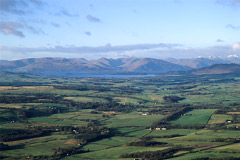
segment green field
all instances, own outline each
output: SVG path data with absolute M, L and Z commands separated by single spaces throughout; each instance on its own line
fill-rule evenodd
M 127 158 L 121 158 L 122 155 L 132 154 L 152 156 L 164 152 L 168 153 L 173 152 L 167 159 L 181 159 L 179 160 L 202 158 L 217 159 L 235 157 L 239 157 L 240 149 L 240 110 L 239 106 L 240 90 L 240 80 L 239 75 L 229 75 L 225 77 L 221 75 L 211 75 L 197 76 L 185 75 L 173 76 L 163 75 L 152 77 L 130 78 L 81 78 L 45 77 L 30 75 L 22 75 L 0 72 L 0 159 L 6 160 L 17 159 L 63 159 L 67 160 L 82 159 L 125 159 L 144 158 L 144 156 Z M 173 98 L 180 98 L 181 100 L 175 102 Z
M 174 121 L 171 121 L 171 123 L 176 124 L 186 125 L 190 124 L 188 125 L 199 124 L 206 124 L 209 120 L 213 112 L 217 110 L 214 109 L 203 109 L 199 110 L 195 110 L 188 112 L 180 117 L 180 118 Z
M 215 114 L 214 113 L 211 117 L 211 118 L 208 123 L 211 124 L 215 124 L 226 123 L 227 120 L 232 120 L 232 116 L 230 115 Z
M 134 112 L 132 112 L 132 113 L 116 115 L 116 116 L 106 121 L 106 126 L 111 127 L 122 127 L 137 126 L 144 127 L 149 126 L 154 122 L 163 118 L 165 116 L 159 115 L 142 115 L 142 113 Z

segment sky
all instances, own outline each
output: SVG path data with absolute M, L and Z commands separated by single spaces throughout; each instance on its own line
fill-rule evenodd
M 224 58 L 230 55 L 240 56 L 240 0 L 0 0 L 0 60 L 13 60 L 29 58 L 54 57 L 73 58 L 85 58 L 91 60 L 98 59 L 102 57 L 111 58 L 140 57 L 147 57 L 163 59 L 166 58 L 179 58 L 216 57 Z

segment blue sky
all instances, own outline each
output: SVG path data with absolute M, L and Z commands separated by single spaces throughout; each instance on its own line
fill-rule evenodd
M 27 58 L 54 57 L 97 59 L 102 57 L 113 58 L 127 57 L 178 58 L 190 58 L 214 56 L 223 58 L 233 54 L 240 55 L 240 0 L 0 0 L 0 59 L 13 60 Z

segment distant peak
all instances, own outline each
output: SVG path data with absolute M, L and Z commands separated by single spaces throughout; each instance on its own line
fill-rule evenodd
M 235 54 L 231 55 L 226 56 L 229 58 L 239 58 L 239 56 Z

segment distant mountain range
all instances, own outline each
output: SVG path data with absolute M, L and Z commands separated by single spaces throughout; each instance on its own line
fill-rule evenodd
M 5 62 L 0 63 L 0 71 L 28 72 L 98 72 L 96 73 L 103 72 L 132 72 L 155 73 L 163 73 L 171 71 L 183 71 L 191 69 L 190 67 L 180 65 L 157 59 L 149 58 L 127 58 L 111 59 L 103 58 L 93 61 L 89 61 L 85 59 L 81 58 L 73 58 L 69 59 L 63 58 L 33 58 L 29 59 L 25 59 Z
M 34 58 L 18 60 L 10 61 L 0 61 L 0 71 L 23 72 L 35 73 L 37 72 L 41 73 L 48 72 L 75 72 L 108 73 L 118 73 L 133 72 L 149 74 L 154 73 L 162 73 L 171 72 L 186 71 L 193 74 L 214 74 L 227 73 L 238 72 L 238 68 L 240 71 L 239 65 L 231 63 L 240 63 L 240 59 L 236 57 L 230 57 L 226 59 L 212 58 L 206 58 L 184 59 L 165 59 L 163 60 L 151 58 L 126 58 L 112 59 L 102 58 L 97 60 L 91 61 L 81 58 Z M 223 65 L 215 65 L 217 64 L 225 64 Z
M 235 64 L 231 63 L 233 64 L 215 64 L 211 66 L 198 69 L 194 70 L 191 70 L 190 73 L 194 75 L 198 75 L 215 74 L 219 74 L 236 73 L 240 73 L 240 66 L 239 64 Z
M 7 60 L 0 60 L 0 63 L 7 62 Z
M 236 63 L 240 63 L 240 58 L 234 57 L 229 57 L 225 59 L 215 58 L 201 58 L 185 59 L 176 59 L 172 58 L 164 59 L 166 61 L 183 66 L 191 67 L 192 68 L 196 69 L 210 66 L 216 64 L 225 64 Z

